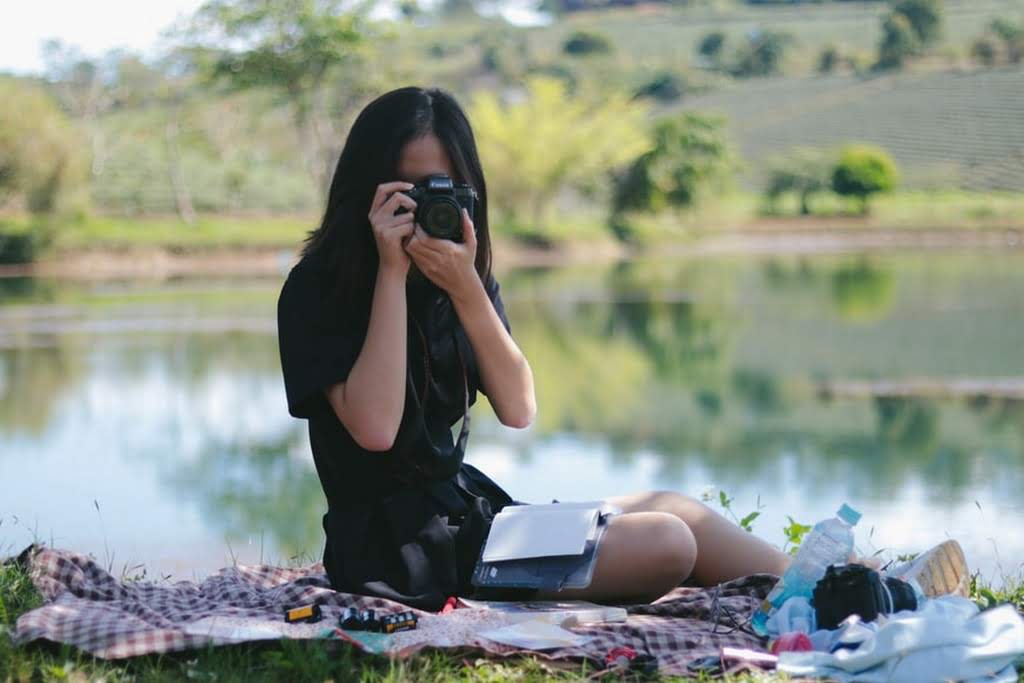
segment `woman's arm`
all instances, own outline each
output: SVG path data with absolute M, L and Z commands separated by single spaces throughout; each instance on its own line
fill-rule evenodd
M 451 297 L 454 307 L 470 341 L 479 366 L 484 389 L 502 425 L 523 429 L 531 424 L 536 414 L 536 405 L 532 371 L 527 360 L 502 323 L 478 276 L 473 284 Z
M 406 320 L 405 273 L 380 269 L 376 280 L 367 334 L 361 350 L 346 380 L 325 388 L 326 396 L 335 413 L 358 444 L 369 451 L 385 451 L 391 448 L 399 428 L 404 408 L 406 375 Z
M 474 267 L 477 244 L 473 223 L 464 208 L 463 213 L 463 243 L 433 238 L 418 227 L 405 246 L 421 271 L 449 294 L 478 362 L 483 387 L 500 421 L 507 426 L 522 428 L 532 423 L 536 413 L 536 402 L 531 369 L 525 357 L 500 320 Z
M 404 249 L 404 241 L 413 231 L 413 211 L 416 202 L 400 192 L 413 186 L 409 183 L 395 182 L 380 185 L 373 200 L 369 217 L 378 247 L 379 261 L 366 337 L 359 354 L 346 380 L 325 388 L 326 398 L 341 422 L 360 446 L 370 451 L 387 451 L 392 447 L 401 423 L 405 403 L 407 340 L 407 307 L 405 286 L 410 260 Z M 401 206 L 409 210 L 396 216 L 395 212 Z

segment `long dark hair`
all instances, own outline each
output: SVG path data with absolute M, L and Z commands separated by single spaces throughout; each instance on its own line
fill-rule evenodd
M 469 183 L 476 191 L 479 199 L 473 216 L 477 239 L 476 270 L 485 283 L 491 269 L 491 245 L 488 226 L 486 185 L 472 130 L 465 113 L 450 93 L 436 88 L 404 87 L 382 95 L 362 109 L 350 130 L 333 175 L 326 207 L 320 226 L 308 234 L 302 249 L 302 256 L 320 255 L 335 274 L 335 295 L 352 313 L 368 319 L 379 258 L 368 215 L 372 199 L 379 184 L 397 180 L 397 169 L 402 149 L 409 142 L 429 133 L 436 135 L 449 156 L 457 182 Z

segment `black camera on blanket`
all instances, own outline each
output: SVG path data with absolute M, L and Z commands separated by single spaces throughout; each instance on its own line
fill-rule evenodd
M 857 614 L 865 622 L 871 622 L 881 614 L 889 614 L 904 610 L 913 610 L 917 608 L 917 598 L 911 585 L 895 577 L 882 577 L 878 571 L 859 564 L 837 565 L 828 566 L 824 577 L 816 584 L 813 593 L 813 600 L 818 628 L 833 630 L 850 615 Z
M 463 242 L 463 235 L 461 209 L 465 207 L 471 220 L 473 219 L 477 195 L 475 190 L 467 184 L 456 184 L 445 174 L 432 175 L 405 193 L 417 203 L 413 218 L 427 233 L 436 238 L 448 239 L 455 242 Z M 407 212 L 406 208 L 402 207 L 396 211 L 396 215 Z

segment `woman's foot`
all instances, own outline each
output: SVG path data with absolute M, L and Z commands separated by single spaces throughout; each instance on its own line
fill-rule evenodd
M 970 575 L 962 548 L 956 540 L 950 539 L 934 547 L 908 563 L 886 573 L 890 576 L 895 576 L 906 581 L 915 580 L 925 596 L 930 597 L 951 594 L 967 597 L 969 592 Z

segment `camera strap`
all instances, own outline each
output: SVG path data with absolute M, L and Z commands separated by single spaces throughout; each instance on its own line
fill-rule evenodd
M 418 391 L 415 380 L 409 382 L 409 389 L 416 411 L 402 444 L 397 449 L 397 457 L 393 473 L 396 478 L 408 484 L 421 484 L 445 479 L 456 474 L 461 466 L 470 430 L 468 375 L 465 361 L 453 330 L 451 336 L 462 373 L 463 395 L 463 415 L 459 436 L 455 439 L 451 452 L 446 452 L 434 439 L 426 419 L 426 406 L 429 400 L 431 377 L 429 351 L 426 338 L 418 321 L 411 317 L 420 339 L 423 351 L 423 389 Z M 416 445 L 426 446 L 421 451 Z
M 454 329 L 451 333 L 451 339 L 458 358 L 462 376 L 463 388 L 463 416 L 459 435 L 455 442 L 455 449 L 464 453 L 466 443 L 468 439 L 470 419 L 469 405 L 468 376 L 465 362 Z M 429 356 L 429 348 L 424 334 L 420 325 L 416 321 L 416 328 L 419 335 L 424 352 L 423 356 L 424 362 L 424 380 L 423 399 L 420 403 L 420 419 L 424 421 L 425 427 L 425 411 L 430 392 L 429 383 L 431 378 Z M 425 429 L 429 445 L 436 450 L 428 432 Z

